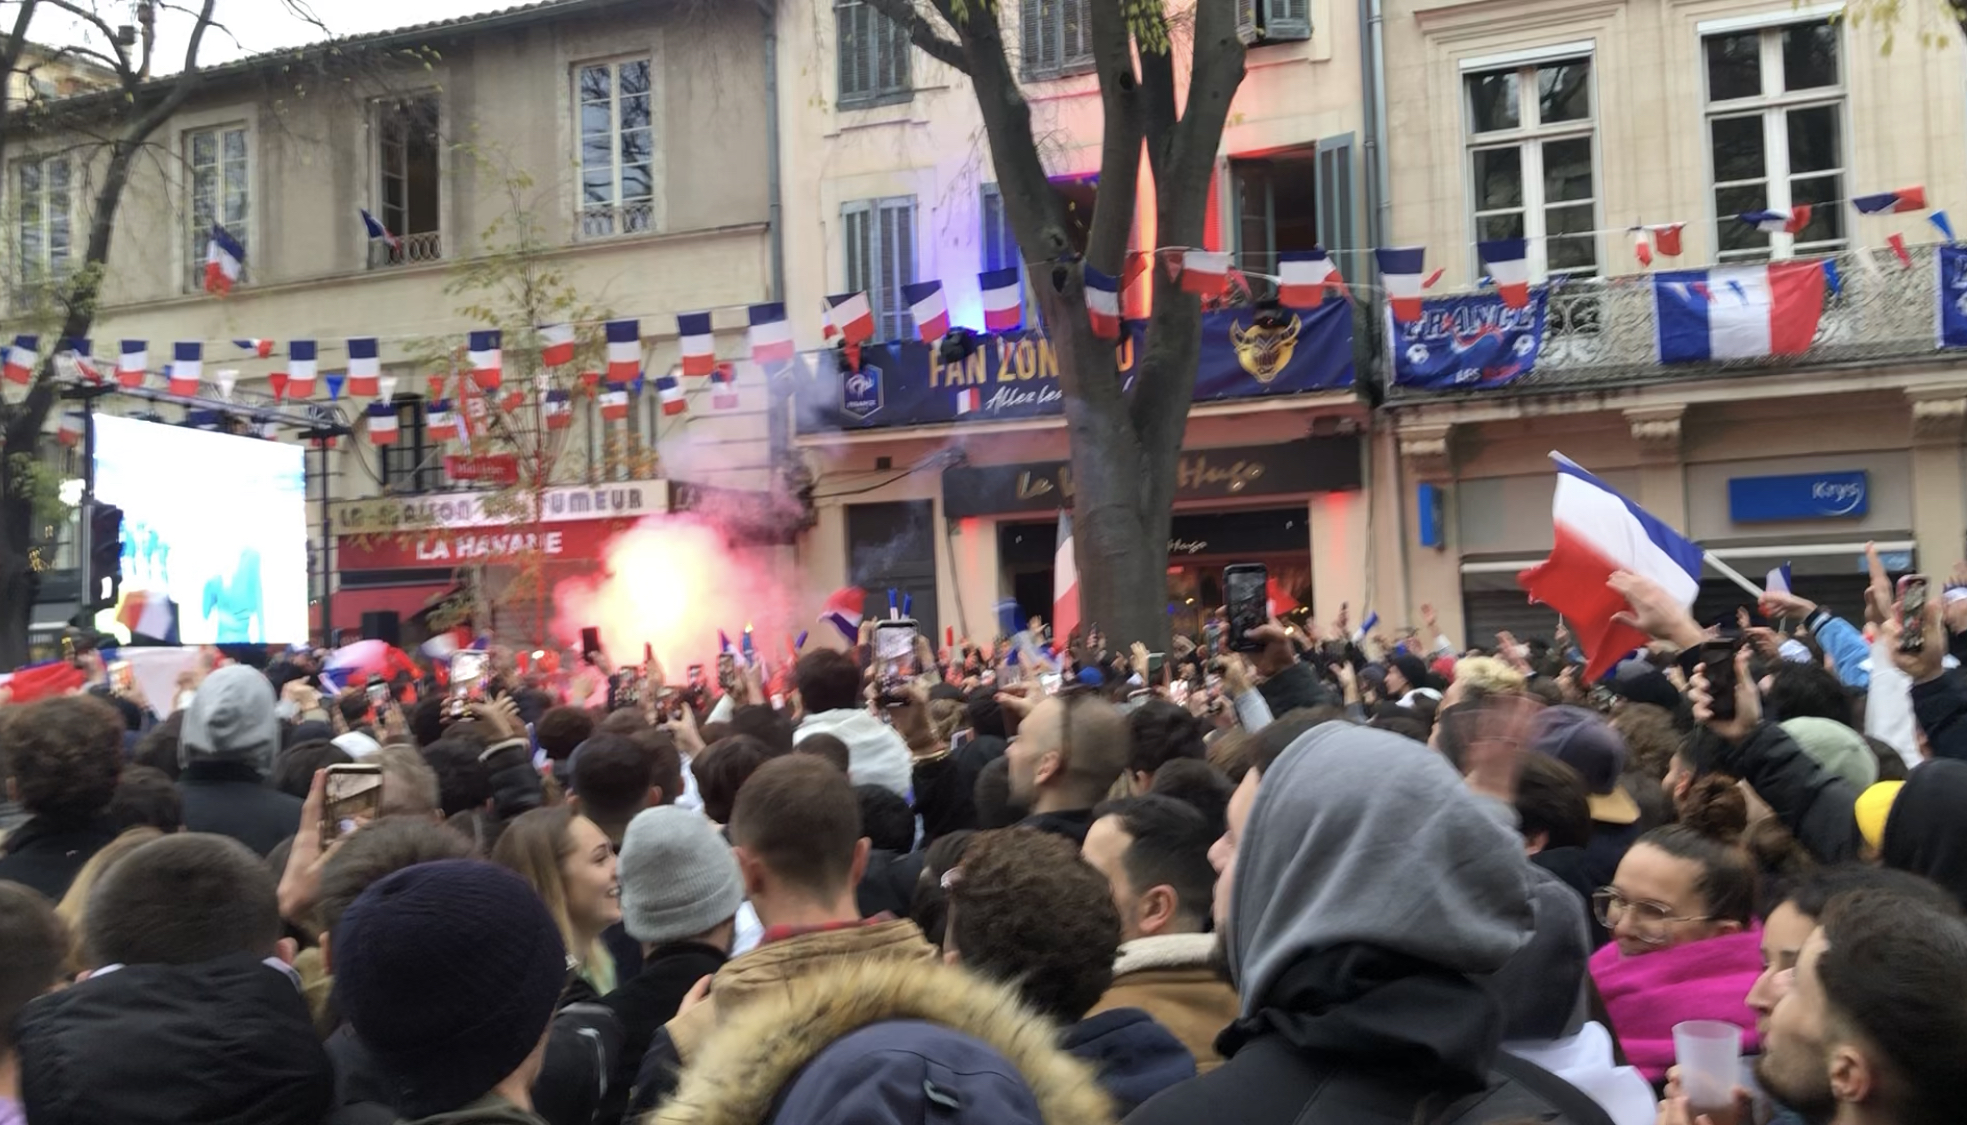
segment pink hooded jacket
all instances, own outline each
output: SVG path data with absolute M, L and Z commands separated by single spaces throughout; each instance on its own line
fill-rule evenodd
M 1754 1012 L 1746 1005 L 1746 997 L 1762 970 L 1759 930 L 1751 930 L 1632 957 L 1623 957 L 1616 944 L 1607 944 L 1592 956 L 1589 966 L 1628 1061 L 1657 1085 L 1675 1060 L 1672 1026 L 1686 1020 L 1719 1020 L 1736 1024 L 1744 1030 L 1743 1054 L 1759 1051 Z

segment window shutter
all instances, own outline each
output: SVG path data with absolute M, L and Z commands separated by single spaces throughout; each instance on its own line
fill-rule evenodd
M 844 103 L 865 94 L 865 41 L 858 33 L 858 25 L 864 9 L 856 0 L 849 0 L 836 6 L 836 46 L 838 70 L 838 100 Z
M 1356 283 L 1366 280 L 1370 275 L 1369 256 L 1355 237 L 1353 152 L 1354 140 L 1352 133 L 1318 141 L 1316 160 L 1316 208 L 1317 234 L 1321 245 L 1328 248 L 1346 281 Z
M 890 48 L 889 69 L 883 84 L 884 91 L 891 93 L 901 93 L 909 91 L 912 87 L 910 68 L 911 64 L 912 44 L 907 28 L 901 24 L 881 16 L 877 13 L 876 18 L 881 19 L 887 26 L 888 34 L 884 37 Z
M 1061 42 L 1058 63 L 1059 67 L 1068 67 L 1091 60 L 1089 0 L 1056 0 L 1062 8 Z
M 1265 41 L 1272 42 L 1309 39 L 1311 32 L 1309 13 L 1309 0 L 1257 0 L 1265 6 L 1263 37 Z
M 1248 46 L 1258 40 L 1257 5 L 1268 0 L 1237 0 L 1237 32 L 1240 39 Z
M 1044 14 L 1041 9 L 1041 0 L 1022 0 L 1020 10 L 1020 25 L 1022 54 L 1021 67 L 1022 72 L 1027 78 L 1042 69 L 1043 18 Z

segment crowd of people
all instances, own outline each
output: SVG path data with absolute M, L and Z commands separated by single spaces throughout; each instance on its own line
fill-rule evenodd
M 1652 643 L 1595 685 L 1567 636 L 1456 647 L 1425 611 L 1421 628 L 1375 637 L 1295 618 L 1259 626 L 1234 650 L 1219 617 L 1169 652 L 1028 633 L 926 655 L 927 675 L 893 684 L 878 670 L 870 623 L 857 646 L 807 649 L 777 682 L 736 662 L 717 688 L 583 665 L 521 671 L 499 653 L 482 697 L 430 681 L 325 691 L 317 653 L 226 650 L 162 719 L 103 680 L 0 709 L 7 801 L 0 820 L 0 1125 L 196 1122 L 212 1125 L 1039 1122 L 1576 1125 L 1934 1125 L 1961 1120 L 1967 1047 L 1967 685 L 1952 653 L 1967 646 L 1967 588 L 1911 610 L 1879 576 L 1849 615 L 1774 591 L 1726 639 L 1644 578 L 1620 574 L 1612 585 Z M 1720 1027 L 1741 1060 L 1720 1076 L 1688 1059 L 1687 1029 Z M 359 765 L 379 786 L 348 818 L 337 780 Z

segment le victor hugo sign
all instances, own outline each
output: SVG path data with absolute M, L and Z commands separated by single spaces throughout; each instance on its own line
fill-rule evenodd
M 1359 489 L 1361 485 L 1360 446 L 1357 436 L 1311 437 L 1277 445 L 1200 450 L 1182 453 L 1177 472 L 1175 500 L 1235 499 L 1240 497 Z M 996 466 L 965 466 L 946 469 L 943 474 L 944 514 L 951 518 L 1028 511 L 1054 511 L 1072 503 L 1072 482 L 1069 462 L 1054 461 Z

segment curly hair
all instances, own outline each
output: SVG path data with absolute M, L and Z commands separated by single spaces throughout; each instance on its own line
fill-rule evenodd
M 1113 961 L 1120 942 L 1121 924 L 1109 884 L 1099 872 L 1085 862 L 1069 839 L 1028 828 L 1008 828 L 975 835 L 949 885 L 946 942 L 959 954 L 965 967 L 986 977 L 1016 985 L 1027 1005 L 1064 1024 L 1077 1023 L 1111 985 Z
M 1610 718 L 1611 726 L 1624 738 L 1627 748 L 1626 772 L 1640 774 L 1658 783 L 1667 775 L 1672 757 L 1681 751 L 1687 739 L 1678 728 L 1671 712 L 1654 703 L 1630 703 Z
M 119 712 L 92 696 L 69 696 L 42 700 L 17 709 L 0 732 L 0 757 L 17 785 L 19 802 L 31 815 L 57 823 L 80 823 L 103 812 L 111 801 L 123 763 L 122 744 L 124 724 Z

